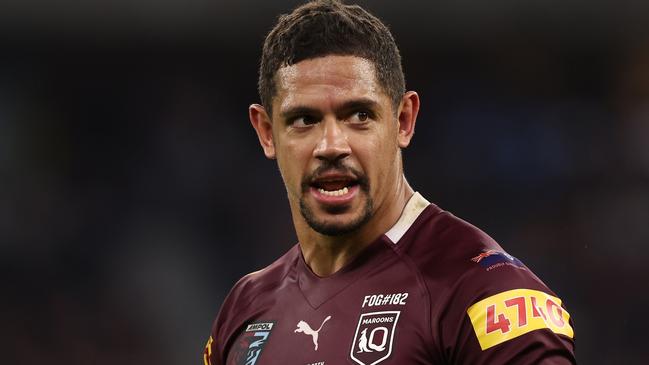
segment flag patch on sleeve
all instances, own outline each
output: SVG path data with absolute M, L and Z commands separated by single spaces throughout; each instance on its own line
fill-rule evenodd
M 569 322 L 570 315 L 561 305 L 562 301 L 558 298 L 538 290 L 524 289 L 514 289 L 497 294 L 484 299 L 474 304 L 468 308 L 467 312 L 481 347 L 484 350 L 535 330 L 546 329 L 558 334 L 573 338 L 574 332 Z

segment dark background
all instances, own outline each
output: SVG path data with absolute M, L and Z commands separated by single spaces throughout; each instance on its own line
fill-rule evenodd
M 264 158 L 247 118 L 247 105 L 257 101 L 256 76 L 261 43 L 279 13 L 289 11 L 298 1 L 131 0 L 85 1 L 4 0 L 0 6 L 0 272 L 2 276 L 0 308 L 0 347 L 3 364 L 200 364 L 212 321 L 227 291 L 240 276 L 269 264 L 295 242 L 284 190 L 275 163 Z M 402 0 L 361 2 L 389 24 L 401 48 L 408 87 L 419 92 L 423 103 L 413 145 L 404 153 L 407 179 L 428 199 L 484 229 L 531 268 L 564 300 L 576 324 L 577 355 L 581 364 L 637 364 L 649 362 L 647 343 L 649 208 L 649 3 L 642 1 L 515 1 L 511 0 L 432 2 Z

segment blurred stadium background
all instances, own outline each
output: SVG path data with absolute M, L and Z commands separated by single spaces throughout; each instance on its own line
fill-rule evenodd
M 283 187 L 274 162 L 265 160 L 247 120 L 247 105 L 257 101 L 256 78 L 261 42 L 279 14 L 292 8 L 298 1 L 133 0 L 85 1 L 4 0 L 0 6 L 0 266 L 3 279 L 0 306 L 2 364 L 197 364 L 219 305 L 236 279 L 273 261 L 295 242 Z M 405 154 L 406 172 L 412 185 L 432 201 L 484 229 L 529 266 L 566 302 L 577 326 L 577 356 L 582 364 L 649 364 L 647 325 L 649 258 L 649 4 L 645 1 L 429 1 L 360 1 L 389 24 L 402 51 L 408 87 L 418 91 L 423 101 L 414 144 Z

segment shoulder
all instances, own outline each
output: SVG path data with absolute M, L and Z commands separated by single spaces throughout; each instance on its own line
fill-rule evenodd
M 481 363 L 489 358 L 503 363 L 514 362 L 526 363 L 527 359 L 516 357 L 524 353 L 539 359 L 549 356 L 561 356 L 557 363 L 570 362 L 573 355 L 573 334 L 572 321 L 564 304 L 523 262 L 505 251 L 499 244 L 479 228 L 435 206 L 431 206 L 421 215 L 420 219 L 405 236 L 402 249 L 416 265 L 428 287 L 431 298 L 431 328 L 441 350 L 445 353 L 448 361 L 463 363 Z
M 443 340 L 452 358 L 458 363 L 488 363 L 496 358 L 498 363 L 544 363 L 563 364 L 574 363 L 574 333 L 572 319 L 567 308 L 560 298 L 522 262 L 501 249 L 482 248 L 478 251 L 471 253 L 462 275 L 456 277 L 456 281 L 448 287 L 444 301 L 440 303 L 438 330 L 447 334 Z
M 211 334 L 204 352 L 204 364 L 221 364 L 225 361 L 224 357 L 227 352 L 226 347 L 231 345 L 231 339 L 246 316 L 250 315 L 250 309 L 255 307 L 249 305 L 260 295 L 277 287 L 292 270 L 299 255 L 299 249 L 296 244 L 288 252 L 264 269 L 250 273 L 241 278 L 232 288 L 224 301 L 212 326 Z
M 400 248 L 414 262 L 421 274 L 433 288 L 438 298 L 444 298 L 458 302 L 464 302 L 468 306 L 486 297 L 511 290 L 520 289 L 542 291 L 552 296 L 556 296 L 522 261 L 507 252 L 491 237 L 475 226 L 431 204 L 422 214 L 420 219 L 404 237 L 404 247 Z
M 299 249 L 296 244 L 284 255 L 268 266 L 260 270 L 247 274 L 237 281 L 228 294 L 222 304 L 212 328 L 212 332 L 215 338 L 217 330 L 222 333 L 226 334 L 235 327 L 241 317 L 247 315 L 246 311 L 241 309 L 248 307 L 257 297 L 275 289 L 294 268 L 296 260 L 299 256 Z
M 499 244 L 483 231 L 471 224 L 440 208 L 434 204 L 430 204 L 420 215 L 396 245 L 396 249 L 412 259 L 425 276 L 435 276 L 438 280 L 443 277 L 454 283 L 459 277 L 478 266 L 501 259 L 509 259 L 510 257 Z M 484 261 L 475 257 L 490 254 L 492 257 Z M 512 262 L 520 262 L 512 258 Z
M 437 285 L 446 285 L 449 289 L 459 281 L 476 280 L 484 284 L 493 280 L 493 285 L 506 288 L 508 284 L 516 285 L 523 281 L 532 283 L 542 283 L 520 260 L 506 252 L 495 240 L 482 230 L 447 211 L 443 210 L 431 203 L 420 215 L 396 246 L 396 250 L 409 257 L 413 261 L 424 277 L 434 278 Z
M 295 245 L 278 259 L 263 269 L 249 273 L 238 280 L 231 290 L 226 299 L 223 305 L 232 304 L 245 305 L 252 301 L 258 295 L 264 292 L 268 291 L 281 284 L 282 281 L 295 266 L 296 260 L 299 256 L 299 247 Z
M 407 224 L 408 228 L 396 240 L 389 236 L 394 243 L 394 249 L 402 257 L 410 262 L 437 295 L 441 293 L 457 295 L 456 289 L 460 289 L 462 293 L 469 292 L 475 285 L 481 288 L 490 287 L 496 290 L 518 285 L 523 282 L 527 285 L 542 284 L 538 278 L 519 260 L 509 254 L 493 239 L 480 229 L 433 204 L 428 204 Z M 458 282 L 481 283 L 474 285 L 464 284 L 458 288 Z

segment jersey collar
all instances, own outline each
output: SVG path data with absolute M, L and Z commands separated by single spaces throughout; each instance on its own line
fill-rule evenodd
M 393 227 L 384 234 L 393 244 L 397 244 L 399 241 L 412 225 L 419 216 L 430 203 L 422 195 L 417 192 L 415 192 L 406 204 L 400 217 Z
M 395 258 L 393 247 L 404 235 L 424 210 L 430 203 L 416 192 L 409 200 L 396 224 L 387 232 L 379 237 L 353 260 L 339 271 L 328 277 L 322 278 L 314 274 L 307 266 L 298 244 L 297 249 L 299 253 L 297 257 L 297 283 L 305 298 L 314 309 L 319 307 L 347 287 L 378 268 L 390 258 Z

